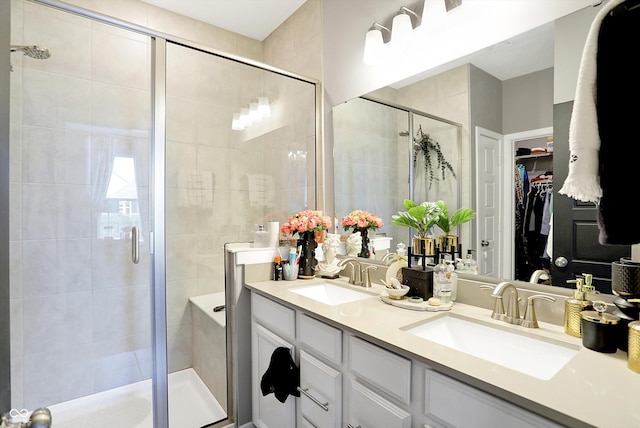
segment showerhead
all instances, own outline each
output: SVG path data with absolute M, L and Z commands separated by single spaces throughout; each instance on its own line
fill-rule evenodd
M 13 52 L 21 51 L 26 56 L 36 59 L 47 59 L 50 57 L 50 53 L 48 49 L 43 47 L 32 45 L 34 46 L 11 46 L 10 50 Z

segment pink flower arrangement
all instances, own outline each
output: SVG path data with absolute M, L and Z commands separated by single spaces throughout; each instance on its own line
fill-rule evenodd
M 383 220 L 379 217 L 372 213 L 366 211 L 360 210 L 355 210 L 346 216 L 342 218 L 342 225 L 345 231 L 348 231 L 351 227 L 355 230 L 361 230 L 366 229 L 375 230 L 381 228 L 383 225 Z
M 281 232 L 288 235 L 289 234 L 293 235 L 297 233 L 301 234 L 305 232 L 312 232 L 325 230 L 329 230 L 332 224 L 329 216 L 323 215 L 318 211 L 310 210 L 304 210 L 290 217 L 288 221 L 281 226 Z

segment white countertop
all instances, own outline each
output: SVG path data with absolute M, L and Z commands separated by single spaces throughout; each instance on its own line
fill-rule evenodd
M 491 319 L 491 310 L 456 302 L 451 312 L 529 334 L 539 335 L 579 347 L 578 353 L 550 380 L 542 380 L 415 336 L 400 328 L 438 315 L 442 312 L 417 311 L 392 306 L 381 301 L 379 295 L 383 288 L 376 285 L 371 289 L 355 287 L 359 291 L 370 290 L 373 298 L 335 306 L 326 305 L 289 291 L 293 287 L 327 281 L 322 279 L 291 281 L 262 281 L 247 283 L 246 287 L 351 331 L 404 355 L 422 362 L 470 384 L 558 422 L 574 426 L 579 425 L 561 415 L 566 415 L 587 425 L 617 428 L 640 427 L 640 375 L 627 368 L 627 353 L 618 350 L 615 354 L 599 353 L 583 347 L 580 339 L 565 334 L 562 326 L 541 322 L 538 329 L 526 328 Z M 343 277 L 338 282 L 352 288 Z

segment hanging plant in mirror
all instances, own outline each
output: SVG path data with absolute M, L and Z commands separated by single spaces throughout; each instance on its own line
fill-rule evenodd
M 446 179 L 447 170 L 456 179 L 456 175 L 452 165 L 446 160 L 441 150 L 440 144 L 422 131 L 420 126 L 414 139 L 414 155 L 413 160 L 414 170 L 417 166 L 417 161 L 418 153 L 422 153 L 424 159 L 425 181 L 428 181 L 428 188 L 430 189 L 434 180 L 438 180 L 439 172 L 441 172 L 442 181 Z

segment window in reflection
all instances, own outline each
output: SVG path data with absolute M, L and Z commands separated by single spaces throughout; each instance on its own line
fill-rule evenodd
M 114 157 L 107 189 L 106 196 L 98 222 L 98 239 L 129 239 L 131 235 L 132 226 L 140 227 L 140 217 L 138 201 L 136 176 L 135 171 L 135 160 L 131 157 Z

